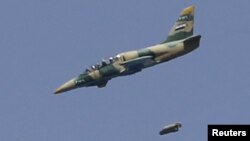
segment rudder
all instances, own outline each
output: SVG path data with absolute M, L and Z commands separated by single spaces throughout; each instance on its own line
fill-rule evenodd
M 188 37 L 193 35 L 194 16 L 195 7 L 194 6 L 190 6 L 190 7 L 185 8 L 181 13 L 178 19 L 175 23 L 171 30 L 170 30 L 169 34 L 167 38 L 163 43 L 179 40 L 184 39 Z

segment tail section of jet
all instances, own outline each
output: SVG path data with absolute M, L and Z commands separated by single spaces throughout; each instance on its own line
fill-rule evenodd
M 191 6 L 184 9 L 183 9 L 179 17 L 170 31 L 168 36 L 166 40 L 162 43 L 172 42 L 171 41 L 181 40 L 193 35 L 194 16 L 195 7 L 193 6 Z

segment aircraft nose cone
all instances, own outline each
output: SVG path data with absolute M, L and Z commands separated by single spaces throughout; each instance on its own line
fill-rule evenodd
M 74 81 L 76 80 L 74 79 L 71 80 L 65 83 L 59 87 L 54 91 L 54 94 L 57 94 L 71 90 L 77 87 L 76 86 L 76 85 Z

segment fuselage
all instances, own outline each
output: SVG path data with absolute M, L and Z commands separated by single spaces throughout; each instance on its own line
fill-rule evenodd
M 182 40 L 165 43 L 159 44 L 145 48 L 137 50 L 125 52 L 116 55 L 113 60 L 107 63 L 100 65 L 94 69 L 86 71 L 63 85 L 64 88 L 62 92 L 81 87 L 97 86 L 98 87 L 105 87 L 108 81 L 113 78 L 120 76 L 124 76 L 134 74 L 141 71 L 143 69 L 162 63 L 166 62 L 170 60 L 186 54 L 192 51 L 197 48 L 198 48 L 201 36 L 197 35 L 198 36 L 192 36 L 186 39 Z M 137 63 L 131 67 L 127 67 L 124 63 L 125 62 L 133 61 L 139 58 L 147 57 L 148 55 L 151 59 L 144 60 L 141 62 Z
M 145 48 L 137 50 L 125 52 L 121 53 L 117 55 L 116 56 L 113 62 L 102 66 L 97 69 L 91 71 L 87 71 L 77 77 L 77 79 L 76 83 L 79 87 L 88 86 L 96 86 L 101 87 L 106 85 L 101 85 L 102 83 L 119 76 L 124 76 L 133 74 L 139 72 L 143 69 L 165 62 L 191 52 L 199 46 L 200 35 L 196 36 L 191 36 L 191 37 L 184 40 L 176 41 L 167 43 L 159 44 Z M 127 66 L 122 64 L 125 62 L 132 61 L 145 56 L 152 56 L 152 59 L 150 59 L 139 64 L 137 64 L 132 67 L 125 67 Z

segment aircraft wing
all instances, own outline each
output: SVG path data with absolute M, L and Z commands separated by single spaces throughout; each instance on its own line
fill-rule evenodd
M 151 56 L 145 56 L 137 58 L 130 60 L 120 63 L 126 67 L 131 68 L 140 67 L 144 65 L 146 63 L 153 60 L 153 57 Z

